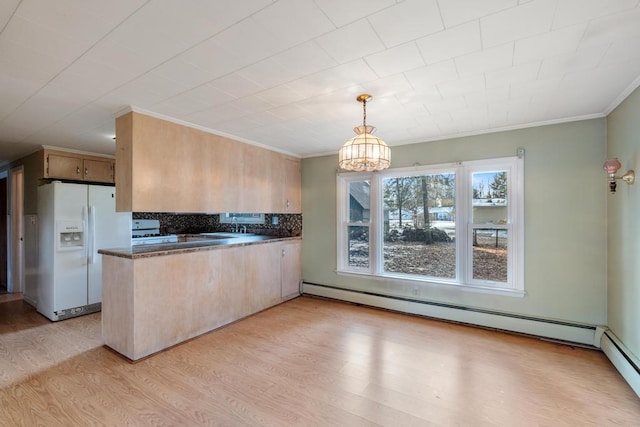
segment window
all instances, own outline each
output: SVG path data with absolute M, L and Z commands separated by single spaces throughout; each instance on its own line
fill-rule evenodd
M 467 287 L 502 293 L 522 295 L 524 290 L 523 277 L 523 179 L 522 160 L 516 157 L 468 162 L 452 165 L 392 169 L 377 173 L 350 173 L 338 175 L 338 272 L 364 274 L 398 279 Z
M 344 251 L 344 264 L 343 268 L 355 271 L 367 271 L 370 267 L 370 244 L 369 240 L 370 232 L 371 201 L 370 194 L 370 180 L 350 180 L 346 177 L 344 189 L 346 193 L 344 196 L 345 202 L 343 206 L 344 211 L 341 216 L 346 220 L 346 228 L 345 232 L 346 244 L 346 251 Z
M 417 175 L 397 174 L 382 178 L 381 183 L 383 215 L 383 235 L 382 244 L 384 261 L 382 267 L 383 272 L 402 274 L 410 274 L 455 280 L 456 274 L 455 218 L 455 171 L 448 170 Z
M 220 213 L 220 223 L 234 223 L 236 222 L 240 224 L 264 224 L 265 220 L 265 214 L 243 213 Z

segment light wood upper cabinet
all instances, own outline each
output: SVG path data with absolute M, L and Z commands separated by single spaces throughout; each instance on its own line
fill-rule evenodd
M 301 192 L 301 164 L 299 159 L 289 158 L 285 158 L 284 165 L 284 178 L 285 200 L 285 210 L 282 212 L 291 213 L 302 213 Z
M 78 157 L 72 156 L 52 154 L 46 154 L 46 160 L 45 178 L 57 178 L 64 179 L 81 180 L 83 175 L 82 172 L 82 159 Z
M 237 180 L 240 184 L 239 186 L 231 184 L 228 188 L 237 190 L 239 212 L 274 212 L 278 197 L 277 193 L 281 191 L 282 185 L 279 178 L 283 170 L 279 165 L 279 157 L 278 153 L 247 144 L 238 144 L 235 148 L 237 155 L 241 155 L 243 167 L 241 171 L 236 171 Z
M 116 118 L 116 183 L 119 189 L 116 198 L 116 210 L 121 211 L 146 212 L 170 212 L 209 213 L 232 212 L 273 213 L 301 213 L 300 192 L 300 160 L 273 151 L 139 113 L 132 112 Z
M 84 180 L 94 182 L 107 182 L 114 183 L 114 175 L 115 161 L 107 159 L 103 160 L 99 160 L 83 159 L 83 166 Z
M 74 153 L 70 153 L 45 150 L 44 155 L 45 164 L 44 173 L 44 178 L 63 179 L 92 182 L 111 183 L 115 182 L 114 177 L 115 160 L 107 158 L 93 157 Z
M 275 152 L 246 144 L 242 144 L 241 154 L 242 158 L 242 175 L 236 178 L 240 185 L 241 190 L 237 196 L 241 198 L 238 212 L 291 213 L 301 213 L 300 164 L 300 160 Z M 230 188 L 237 188 L 231 184 Z

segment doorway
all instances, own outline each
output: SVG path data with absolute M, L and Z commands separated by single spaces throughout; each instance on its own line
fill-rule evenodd
M 8 289 L 7 260 L 8 258 L 8 227 L 7 194 L 7 172 L 0 172 L 0 294 L 7 293 Z
M 24 286 L 24 247 L 23 230 L 24 226 L 23 222 L 24 194 L 24 173 L 23 166 L 19 166 L 10 170 L 10 219 L 9 223 L 10 229 L 10 250 L 9 252 L 7 290 L 10 293 L 23 292 Z

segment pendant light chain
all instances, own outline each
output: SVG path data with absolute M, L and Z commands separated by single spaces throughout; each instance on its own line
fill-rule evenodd
M 367 100 L 365 97 L 362 102 L 363 102 L 363 126 L 367 127 L 366 126 L 366 106 Z

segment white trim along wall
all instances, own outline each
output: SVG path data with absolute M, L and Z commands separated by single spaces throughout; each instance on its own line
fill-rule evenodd
M 501 312 L 455 305 L 416 300 L 404 297 L 395 297 L 367 292 L 341 289 L 336 287 L 303 282 L 302 287 L 303 294 L 341 300 L 395 311 L 496 329 L 535 336 L 561 341 L 570 344 L 577 344 L 591 348 L 600 347 L 599 330 L 597 326 L 560 321 L 506 313 Z
M 611 330 L 606 329 L 603 334 L 601 340 L 601 347 L 603 351 L 612 363 L 634 391 L 640 398 L 640 362 L 618 338 Z

